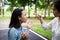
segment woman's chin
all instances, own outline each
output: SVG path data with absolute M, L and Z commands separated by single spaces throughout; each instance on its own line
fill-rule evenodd
M 54 17 L 59 17 L 55 15 L 54 15 Z

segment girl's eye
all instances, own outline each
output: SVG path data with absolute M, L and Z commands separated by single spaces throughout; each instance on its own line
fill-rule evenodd
M 26 17 L 26 14 L 25 15 Z

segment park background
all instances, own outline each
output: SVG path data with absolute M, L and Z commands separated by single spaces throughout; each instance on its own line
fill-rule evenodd
M 15 8 L 21 8 L 25 9 L 25 11 L 28 17 L 28 20 L 33 19 L 31 20 L 35 20 L 34 21 L 33 25 L 32 30 L 45 37 L 49 39 L 50 40 L 52 39 L 52 30 L 43 30 L 40 23 L 35 17 L 34 13 L 38 13 L 42 15 L 47 24 L 49 23 L 47 22 L 49 22 L 54 18 L 53 11 L 52 7 L 53 3 L 55 0 L 0 0 L 0 28 L 8 28 L 11 16 L 12 13 Z

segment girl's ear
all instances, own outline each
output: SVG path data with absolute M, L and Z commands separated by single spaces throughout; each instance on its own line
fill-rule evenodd
M 21 17 L 18 16 L 18 19 L 21 20 Z

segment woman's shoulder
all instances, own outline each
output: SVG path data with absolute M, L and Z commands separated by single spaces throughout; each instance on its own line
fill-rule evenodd
M 58 17 L 53 18 L 56 19 L 58 19 Z
M 52 20 L 55 21 L 59 20 L 58 19 L 58 17 L 56 17 Z
M 56 23 L 58 19 L 58 17 L 56 17 L 50 22 L 55 23 Z
M 57 23 L 58 17 L 55 17 L 50 23 L 53 23 L 53 25 L 56 21 Z

